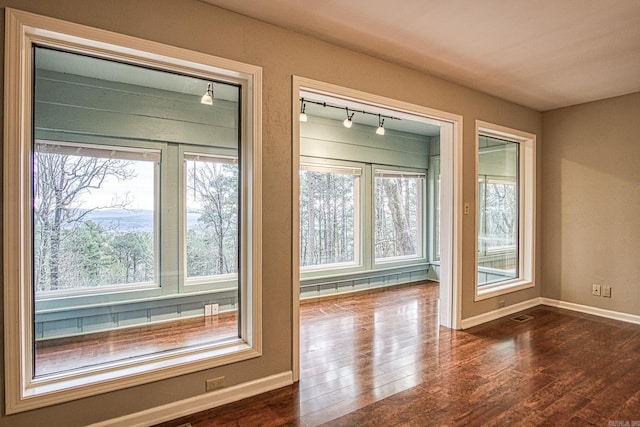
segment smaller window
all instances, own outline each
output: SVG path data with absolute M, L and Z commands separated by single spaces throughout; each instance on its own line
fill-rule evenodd
M 306 164 L 302 164 L 300 171 L 300 261 L 302 269 L 327 269 L 359 265 L 360 194 L 360 181 L 363 168 Z
M 405 259 L 422 257 L 423 253 L 423 191 L 425 174 L 403 171 L 375 169 L 375 254 L 376 262 L 392 261 Z

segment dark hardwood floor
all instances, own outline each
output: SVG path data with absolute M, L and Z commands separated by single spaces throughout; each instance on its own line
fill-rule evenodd
M 234 338 L 238 336 L 237 316 L 235 312 L 230 312 L 208 317 L 197 317 L 115 330 L 107 332 L 92 333 L 70 337 L 37 341 L 35 348 L 35 372 L 37 376 L 102 364 L 157 353 Z
M 166 427 L 189 423 L 195 427 L 223 425 L 236 426 L 318 425 L 337 426 L 427 426 L 442 425 L 467 426 L 640 425 L 640 326 L 544 306 L 525 311 L 535 319 L 521 324 L 506 317 L 462 332 L 437 326 L 437 285 L 425 284 L 301 305 L 301 381 L 297 384 L 162 424 Z

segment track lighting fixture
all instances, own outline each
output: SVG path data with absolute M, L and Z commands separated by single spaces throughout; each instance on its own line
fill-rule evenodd
M 353 113 L 349 114 L 349 108 L 345 106 L 347 118 L 343 121 L 343 125 L 347 128 L 351 128 L 352 124 L 353 124 L 352 119 L 355 113 Z
M 381 118 L 381 115 L 379 115 L 379 125 L 376 131 L 376 134 L 380 135 L 384 135 L 385 133 L 384 122 L 384 118 Z
M 400 118 L 364 110 L 359 110 L 347 107 L 335 105 L 325 102 L 321 102 L 310 99 L 300 98 L 300 122 L 307 122 L 307 116 L 305 112 L 306 106 L 308 103 L 320 106 L 323 108 L 328 108 L 344 110 L 346 111 L 346 118 L 343 122 L 343 125 L 347 128 L 351 128 L 353 124 L 352 120 L 355 114 L 358 113 L 366 117 L 367 115 L 374 116 L 378 116 L 378 126 L 376 130 L 376 134 L 381 135 L 385 135 L 385 130 L 384 123 L 385 119 L 394 120 L 401 120 Z
M 207 88 L 205 93 L 202 97 L 200 103 L 201 101 L 201 104 L 209 105 L 213 105 L 213 95 L 214 97 L 213 91 L 213 87 L 212 83 L 208 83 Z
M 299 120 L 301 122 L 307 122 L 307 116 L 305 112 L 306 106 L 304 99 L 303 97 L 301 100 L 301 108 Z

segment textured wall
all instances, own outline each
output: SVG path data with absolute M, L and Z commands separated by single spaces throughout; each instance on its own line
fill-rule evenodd
M 543 169 L 543 204 L 544 208 L 543 229 L 543 296 L 569 302 L 640 315 L 640 223 L 640 93 L 633 94 L 543 113 L 544 154 L 542 159 Z M 612 298 L 591 296 L 591 283 L 612 286 Z
M 11 416 L 0 416 L 2 427 L 44 425 L 75 426 L 112 418 L 203 393 L 205 379 L 224 375 L 229 386 L 291 369 L 292 314 L 291 243 L 291 174 L 292 168 L 291 133 L 292 75 L 299 75 L 457 114 L 464 116 L 464 183 L 463 200 L 473 203 L 476 181 L 474 174 L 474 131 L 476 118 L 540 135 L 541 113 L 399 66 L 288 31 L 193 0 L 72 0 L 60 1 L 38 0 L 0 0 L 0 7 L 10 7 L 261 66 L 264 72 L 263 99 L 263 284 L 264 341 L 262 357 L 244 362 Z M 463 217 L 462 301 L 463 317 L 469 317 L 497 308 L 497 298 L 474 303 L 474 214 Z M 509 305 L 541 295 L 538 287 L 500 297 Z M 4 35 L 4 20 L 1 24 Z

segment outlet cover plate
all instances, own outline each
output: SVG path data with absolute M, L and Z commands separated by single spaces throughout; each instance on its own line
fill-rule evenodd
M 600 296 L 601 294 L 601 286 L 598 284 L 592 284 L 592 295 L 595 296 Z
M 224 376 L 211 379 L 206 380 L 206 391 L 208 392 L 220 389 L 225 387 L 225 377 Z

